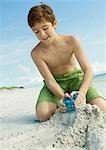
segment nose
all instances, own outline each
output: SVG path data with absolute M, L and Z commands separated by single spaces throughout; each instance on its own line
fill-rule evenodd
M 39 36 L 41 37 L 39 38 L 44 38 L 46 34 L 44 31 L 40 31 Z

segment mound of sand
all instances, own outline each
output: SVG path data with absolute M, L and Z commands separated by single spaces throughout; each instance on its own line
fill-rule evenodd
M 9 150 L 7 149 L 14 150 L 64 150 L 68 149 L 77 150 L 106 150 L 106 114 L 101 112 L 98 107 L 93 106 L 89 104 L 85 104 L 87 105 L 80 106 L 77 110 L 75 114 L 75 118 L 74 122 L 73 122 L 70 117 L 70 124 L 66 125 L 63 124 L 63 114 L 59 112 L 53 115 L 50 120 L 41 123 L 39 122 L 34 123 L 28 128 L 24 128 L 21 130 L 11 133 L 11 134 L 4 137 L 0 137 L 0 144 L 2 149 L 5 150 Z
M 70 122 L 71 125 L 69 125 L 62 131 L 55 136 L 55 140 L 52 145 L 52 147 L 67 149 L 69 148 L 75 149 L 75 146 L 77 150 L 83 148 L 93 150 L 106 150 L 106 143 L 105 145 L 106 139 L 106 115 L 102 113 L 98 107 L 88 104 L 86 105 L 80 106 L 77 110 L 77 114 L 75 114 L 76 116 L 74 124 L 73 124 Z

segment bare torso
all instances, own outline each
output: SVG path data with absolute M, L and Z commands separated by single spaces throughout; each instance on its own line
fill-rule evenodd
M 76 59 L 73 53 L 73 48 L 71 42 L 68 37 L 69 36 L 62 36 L 61 35 L 60 40 L 57 45 L 46 47 L 44 46 L 40 43 L 39 42 L 37 51 L 40 56 L 44 61 L 47 65 L 52 74 L 56 75 L 57 74 L 62 74 L 73 71 L 74 68 L 76 67 L 77 63 Z

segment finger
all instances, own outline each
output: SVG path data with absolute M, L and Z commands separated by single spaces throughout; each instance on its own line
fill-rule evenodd
M 66 109 L 66 106 L 64 105 L 59 105 L 59 108 L 64 109 Z
M 87 98 L 83 99 L 82 103 L 85 104 L 86 104 L 86 99 Z
M 71 96 L 67 93 L 64 94 L 64 99 L 65 97 L 69 97 Z
M 59 109 L 59 111 L 63 113 L 64 112 L 66 112 L 66 110 Z
M 74 97 L 72 96 L 70 92 L 70 98 Z
M 61 108 L 66 108 L 66 106 L 63 102 L 63 100 L 60 100 L 60 102 L 58 106 L 61 110 Z
M 59 110 L 61 112 L 66 112 L 66 107 L 61 107 L 60 105 Z
M 61 100 L 59 106 L 63 107 L 67 107 L 66 106 L 63 102 L 63 99 L 62 102 Z
M 78 91 L 72 91 L 70 94 L 71 98 L 72 98 L 74 94 L 78 93 Z
M 60 105 L 59 109 L 64 110 L 66 110 L 66 107 L 61 107 Z
M 75 101 L 75 106 L 78 106 L 80 104 L 86 104 L 86 99 L 82 98 L 82 99 L 78 97 Z
M 77 99 L 76 97 L 74 104 L 75 102 L 75 106 L 79 105 L 82 101 L 82 100 L 79 94 L 78 93 Z
M 66 109 L 66 105 L 62 102 L 60 102 L 59 107 L 65 107 Z
M 80 100 L 76 100 L 78 101 L 75 101 L 75 107 L 79 105 L 80 103 L 81 105 L 81 101 Z

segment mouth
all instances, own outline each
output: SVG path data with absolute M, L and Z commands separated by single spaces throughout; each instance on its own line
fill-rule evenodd
M 49 38 L 49 36 L 45 38 L 42 40 L 45 41 Z

